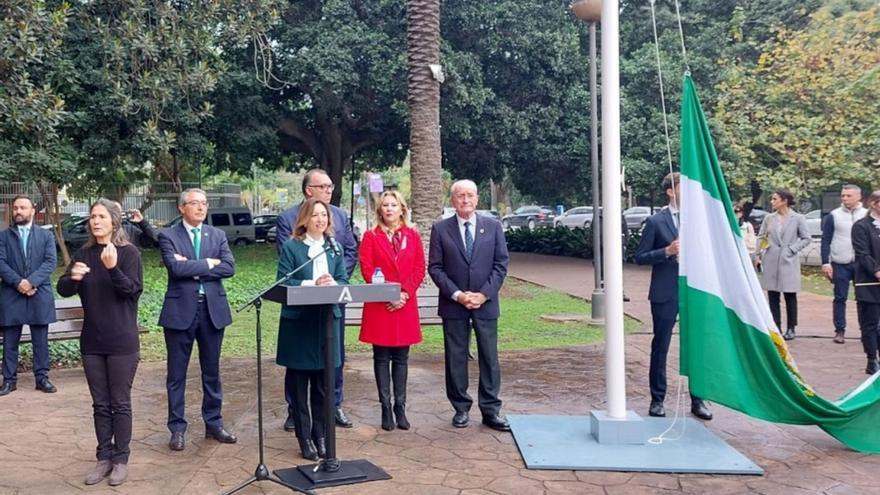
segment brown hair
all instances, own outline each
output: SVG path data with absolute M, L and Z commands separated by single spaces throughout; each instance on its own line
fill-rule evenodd
M 666 175 L 663 180 L 661 186 L 664 192 L 671 189 L 675 189 L 673 188 L 680 183 L 680 172 L 673 172 Z
M 792 207 L 796 202 L 794 196 L 788 189 L 781 188 L 774 190 L 773 194 L 775 194 L 786 202 L 787 206 Z
M 113 231 L 110 239 L 111 243 L 118 247 L 124 246 L 130 244 L 127 234 L 122 226 L 122 212 L 117 202 L 104 198 L 100 198 L 91 205 L 89 209 L 90 215 L 94 208 L 100 205 L 106 208 L 110 216 Z M 89 227 L 88 231 L 89 237 L 85 245 L 87 248 L 98 244 L 97 240 L 91 231 L 91 224 L 88 219 Z
M 313 214 L 317 204 L 323 205 L 328 215 L 328 225 L 324 233 L 324 238 L 329 238 L 334 236 L 332 213 L 329 205 L 323 201 L 315 198 L 311 198 L 303 202 L 296 219 L 293 230 L 291 234 L 291 239 L 302 240 L 306 235 L 308 223 Z
M 876 190 L 869 195 L 867 199 L 867 204 L 871 205 L 875 203 L 880 202 L 880 190 Z
M 406 202 L 401 194 L 397 191 L 389 190 L 380 194 L 376 203 L 376 222 L 386 227 L 391 227 L 385 224 L 382 214 L 382 204 L 385 197 L 392 197 L 399 203 L 401 210 L 401 214 L 400 225 L 407 227 L 409 226 L 407 219 L 409 212 Z

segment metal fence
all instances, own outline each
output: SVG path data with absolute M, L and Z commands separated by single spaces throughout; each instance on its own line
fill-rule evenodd
M 156 183 L 151 185 L 143 184 L 118 188 L 127 191 L 120 202 L 125 210 L 145 208 L 144 214 L 155 224 L 162 225 L 178 216 L 177 202 L 178 194 L 171 183 Z M 0 228 L 5 228 L 10 220 L 12 199 L 18 195 L 25 195 L 33 199 L 36 204 L 42 204 L 42 196 L 34 183 L 28 182 L 13 182 L 9 183 L 0 183 Z M 214 186 L 201 186 L 207 193 L 210 208 L 242 206 L 241 186 L 237 184 L 221 184 Z M 60 209 L 63 216 L 87 213 L 89 206 L 98 197 L 90 198 L 71 197 L 65 189 L 59 192 Z M 197 183 L 182 183 L 183 189 L 200 187 Z M 38 223 L 44 223 L 44 214 L 41 210 L 38 214 Z

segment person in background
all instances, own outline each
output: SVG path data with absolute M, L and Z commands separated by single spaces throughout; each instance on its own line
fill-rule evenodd
M 56 321 L 56 316 L 51 277 L 57 263 L 57 257 L 54 236 L 50 230 L 42 229 L 34 223 L 35 208 L 31 199 L 25 196 L 17 196 L 12 201 L 13 225 L 0 233 L 0 327 L 3 337 L 3 362 L 2 366 L 3 382 L 0 388 L 0 396 L 4 396 L 16 390 L 19 346 L 23 325 L 28 325 L 30 329 L 33 354 L 33 369 L 36 389 L 46 393 L 55 393 L 58 389 L 48 380 L 49 366 L 48 325 Z
M 96 455 L 97 463 L 85 477 L 85 485 L 95 485 L 109 475 L 109 485 L 116 486 L 127 480 L 132 430 L 132 410 L 131 391 L 139 360 L 139 339 L 137 319 L 138 301 L 143 289 L 143 272 L 140 252 L 128 240 L 122 225 L 122 213 L 114 202 L 101 198 L 90 208 L 89 241 L 74 254 L 69 265 L 57 285 L 58 293 L 65 297 L 80 295 L 84 316 L 80 342 L 83 366 L 93 403 L 94 428 L 98 442 Z
M 859 323 L 864 351 L 867 357 L 866 373 L 872 375 L 880 369 L 878 362 L 878 344 L 880 329 L 880 189 L 870 194 L 867 200 L 868 214 L 853 224 L 851 240 L 855 255 L 855 288 Z
M 800 251 L 810 244 L 811 238 L 806 226 L 805 217 L 790 208 L 795 204 L 794 196 L 787 190 L 778 188 L 771 196 L 770 203 L 774 211 L 764 218 L 758 236 L 759 246 L 764 246 L 760 254 L 760 262 L 763 272 L 761 279 L 762 287 L 768 291 L 769 304 L 774 321 L 781 332 L 781 317 L 780 294 L 784 294 L 786 309 L 786 330 L 783 336 L 784 340 L 793 340 L 796 336 L 796 327 L 798 322 L 797 295 L 801 287 L 801 268 Z
M 739 204 L 734 206 L 734 210 L 744 243 L 751 260 L 753 266 L 757 266 L 756 262 L 757 254 L 757 237 L 752 225 L 745 216 L 743 206 Z
M 851 184 L 847 184 L 842 187 L 841 194 L 841 205 L 825 217 L 822 224 L 821 257 L 823 274 L 833 283 L 834 295 L 832 310 L 835 336 L 833 342 L 840 344 L 845 344 L 846 320 L 846 303 L 850 287 L 854 280 L 856 264 L 851 238 L 851 233 L 853 225 L 867 214 L 867 210 L 863 207 L 861 202 L 862 196 L 860 187 Z
M 401 194 L 395 191 L 386 191 L 378 197 L 376 212 L 376 227 L 365 234 L 361 242 L 359 256 L 362 275 L 366 283 L 372 283 L 375 270 L 380 269 L 386 282 L 395 282 L 401 285 L 400 300 L 388 303 L 364 303 L 359 341 L 373 345 L 374 372 L 381 406 L 381 427 L 390 432 L 396 426 L 406 431 L 411 427 L 405 413 L 409 350 L 411 345 L 420 343 L 422 339 L 419 316 L 417 291 L 425 276 L 426 262 L 418 230 L 408 225 L 408 208 Z M 393 417 L 391 399 L 391 385 L 393 379 L 394 396 Z
M 286 367 L 285 380 L 285 397 L 293 400 L 291 413 L 295 432 L 303 458 L 315 460 L 326 456 L 326 428 L 334 426 L 325 424 L 324 417 L 325 320 L 322 314 L 322 306 L 293 306 L 283 305 L 280 316 L 276 360 L 277 364 Z M 276 279 L 280 279 L 301 265 L 306 266 L 284 283 L 288 286 L 324 286 L 348 283 L 343 256 L 333 238 L 334 227 L 328 203 L 311 197 L 301 205 L 290 237 L 281 248 Z M 333 305 L 334 330 L 338 340 L 342 313 L 338 305 Z M 338 367 L 341 356 L 337 345 L 333 366 Z
M 647 219 L 635 257 L 636 263 L 640 265 L 651 265 L 652 269 L 649 296 L 651 307 L 653 334 L 649 370 L 649 383 L 651 398 L 648 415 L 655 417 L 666 417 L 664 403 L 667 387 L 667 377 L 666 373 L 668 352 L 679 308 L 678 303 L 679 242 L 678 238 L 679 220 L 680 174 L 676 172 L 667 175 L 662 182 L 662 187 L 668 197 L 669 205 Z M 710 420 L 714 417 L 701 398 L 690 393 L 692 415 L 704 420 Z
M 357 245 L 348 216 L 343 210 L 331 204 L 332 194 L 335 187 L 327 172 L 321 169 L 316 168 L 306 171 L 302 182 L 303 202 L 281 213 L 276 219 L 277 245 L 280 254 L 282 246 L 290 237 L 301 206 L 307 200 L 312 198 L 319 199 L 329 206 L 333 224 L 334 238 L 338 245 L 342 246 L 346 270 L 346 280 L 352 276 L 357 259 Z M 342 405 L 344 396 L 343 391 L 343 368 L 345 360 L 344 325 L 344 318 L 345 306 L 341 304 L 340 309 L 343 313 L 340 323 L 340 337 L 338 341 L 340 349 L 341 363 L 335 373 L 334 393 L 335 403 L 335 419 L 336 425 L 345 428 L 353 428 L 353 423 L 344 412 Z M 283 427 L 285 431 L 293 431 L 295 427 L 293 413 L 293 398 L 287 395 L 288 415 Z M 292 390 L 292 387 L 285 386 L 285 390 Z

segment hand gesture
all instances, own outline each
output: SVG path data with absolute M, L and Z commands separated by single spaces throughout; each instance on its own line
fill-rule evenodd
M 676 256 L 679 254 L 680 247 L 679 240 L 675 239 L 672 243 L 665 248 L 665 252 L 667 257 L 671 257 Z
M 118 255 L 116 247 L 113 243 L 109 243 L 104 248 L 101 253 L 101 258 L 102 262 L 107 269 L 113 269 L 117 263 Z
M 81 281 L 85 275 L 89 273 L 90 269 L 87 265 L 81 262 L 76 262 L 71 269 L 71 278 L 75 281 Z
M 318 286 L 323 286 L 330 285 L 332 284 L 334 280 L 332 276 L 328 273 L 326 273 L 317 278 L 314 284 Z
M 137 209 L 133 209 L 129 211 L 131 221 L 134 223 L 141 223 L 144 219 L 144 217 L 141 211 Z

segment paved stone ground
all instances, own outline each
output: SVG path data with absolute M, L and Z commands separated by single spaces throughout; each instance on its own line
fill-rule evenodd
M 346 370 L 346 408 L 356 423 L 354 430 L 337 429 L 339 456 L 344 459 L 366 458 L 391 473 L 393 480 L 320 490 L 328 494 L 593 494 L 693 493 L 836 494 L 880 494 L 880 458 L 850 451 L 817 428 L 769 424 L 720 407 L 713 407 L 716 417 L 707 427 L 766 469 L 763 477 L 555 471 L 527 471 L 511 436 L 481 426 L 475 410 L 470 428 L 459 430 L 449 425 L 452 411 L 445 399 L 442 356 L 414 354 L 411 359 L 409 408 L 413 431 L 381 431 L 369 354 L 351 355 Z M 133 391 L 135 422 L 130 481 L 114 490 L 105 484 L 85 488 L 81 480 L 94 461 L 94 441 L 88 392 L 81 368 L 56 371 L 51 374 L 60 391 L 52 396 L 33 391 L 30 376 L 20 376 L 18 391 L 0 400 L 0 494 L 124 493 L 143 494 L 188 494 L 219 493 L 251 475 L 257 462 L 256 413 L 254 384 L 255 369 L 253 359 L 225 359 L 222 365 L 225 389 L 224 414 L 228 428 L 240 437 L 237 445 L 222 445 L 204 439 L 198 409 L 200 398 L 197 363 L 192 364 L 188 393 L 188 416 L 191 423 L 185 452 L 168 451 L 163 363 L 141 363 Z M 604 407 L 604 362 L 601 345 L 556 350 L 502 353 L 504 411 L 509 414 L 587 414 L 590 409 Z M 803 294 L 801 334 L 824 338 L 800 338 L 793 343 L 793 352 L 809 382 L 825 397 L 836 397 L 865 378 L 859 342 L 852 339 L 842 346 L 832 344 L 826 330 L 830 317 L 830 299 Z M 283 370 L 265 359 L 266 461 L 272 470 L 302 463 L 293 435 L 280 429 L 287 411 L 282 399 Z M 578 294 L 590 293 L 592 277 L 588 261 L 514 254 L 510 274 Z M 650 328 L 627 336 L 628 406 L 644 413 L 647 405 L 647 371 Z M 650 321 L 646 298 L 648 272 L 638 267 L 626 266 L 626 290 L 632 299 L 626 310 L 643 321 Z M 279 486 L 263 482 L 241 493 L 291 493 Z M 476 366 L 472 364 L 472 383 L 475 388 Z

